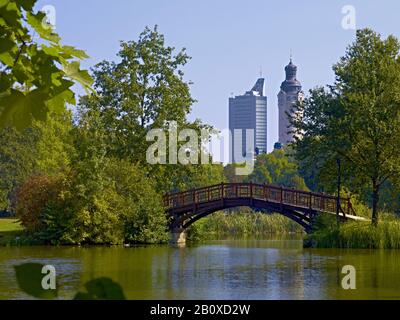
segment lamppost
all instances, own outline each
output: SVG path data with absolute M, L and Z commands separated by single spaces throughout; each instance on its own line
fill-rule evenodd
M 340 198 L 341 180 L 341 162 L 340 158 L 337 158 L 336 160 L 338 168 L 337 177 L 338 177 L 337 184 L 337 199 L 336 210 L 337 224 L 339 227 L 340 220 L 339 216 L 340 204 Z

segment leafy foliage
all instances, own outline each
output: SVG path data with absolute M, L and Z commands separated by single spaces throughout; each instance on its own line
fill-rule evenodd
M 0 131 L 0 142 L 1 146 L 0 151 L 0 205 L 3 210 L 11 210 L 11 207 L 15 200 L 16 191 L 21 184 L 30 176 L 35 169 L 36 165 L 36 158 L 35 160 L 36 151 L 35 144 L 37 140 L 37 133 L 31 129 L 26 130 L 26 134 L 22 134 L 12 127 L 8 127 Z
M 165 46 L 164 36 L 159 33 L 156 26 L 153 30 L 146 28 L 141 34 L 138 41 L 121 42 L 121 48 L 118 54 L 120 59 L 119 63 L 104 61 L 96 65 L 93 70 L 95 94 L 83 97 L 80 102 L 82 111 L 95 110 L 100 112 L 103 125 L 110 134 L 109 147 L 114 155 L 145 163 L 145 156 L 147 147 L 146 134 L 150 128 L 166 128 L 169 121 L 175 121 L 180 125 L 186 123 L 186 118 L 194 101 L 191 97 L 189 90 L 189 83 L 184 82 L 181 67 L 185 65 L 189 59 L 184 49 L 174 55 L 174 47 Z
M 17 206 L 16 210 L 17 216 L 21 221 L 22 225 L 25 227 L 27 231 L 32 233 L 40 231 L 45 227 L 41 218 L 43 211 L 50 200 L 55 198 L 61 190 L 61 181 L 59 177 L 37 176 L 33 176 L 24 183 L 18 192 L 17 199 Z
M 258 183 L 272 184 L 287 187 L 303 190 L 308 190 L 303 178 L 300 176 L 298 166 L 294 158 L 290 156 L 289 151 L 282 150 L 275 150 L 269 154 L 263 154 L 258 156 L 255 165 L 253 173 L 248 176 L 246 180 Z
M 71 46 L 60 45 L 60 37 L 53 31 L 51 26 L 45 22 L 46 18 L 44 12 L 34 12 L 33 10 L 36 0 L 1 0 L 0 6 L 0 128 L 11 125 L 21 130 L 31 125 L 33 119 L 40 120 L 45 120 L 49 111 L 56 112 L 64 111 L 66 103 L 75 104 L 74 92 L 70 89 L 76 81 L 86 89 L 90 88 L 92 81 L 87 71 L 81 70 L 79 60 L 87 58 L 86 53 Z M 39 39 L 34 38 L 33 33 L 37 34 Z
M 71 133 L 72 129 L 72 125 L 71 112 L 65 111 L 60 114 L 51 114 L 51 116 L 45 123 L 43 122 L 34 120 L 31 127 L 27 128 L 22 131 L 18 131 L 12 127 L 8 127 L 0 130 L 0 207 L 7 210 L 14 211 L 15 202 L 15 198 L 18 188 L 31 176 L 37 174 L 56 174 L 61 170 L 69 168 L 71 158 L 74 152 Z

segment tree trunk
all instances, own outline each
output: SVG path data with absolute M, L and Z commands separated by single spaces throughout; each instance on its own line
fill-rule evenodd
M 376 179 L 373 179 L 373 183 L 372 206 L 372 225 L 377 226 L 378 222 L 378 208 L 379 196 L 379 192 L 380 186 L 377 184 Z

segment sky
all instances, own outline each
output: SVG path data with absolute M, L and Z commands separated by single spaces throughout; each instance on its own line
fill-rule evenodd
M 231 0 L 151 0 L 147 1 L 123 0 L 39 0 L 37 10 L 49 5 L 54 6 L 56 31 L 62 38 L 63 44 L 73 45 L 86 51 L 90 57 L 82 66 L 88 68 L 103 60 L 116 60 L 120 40 L 136 40 L 145 27 L 158 25 L 159 31 L 165 35 L 166 44 L 179 50 L 184 47 L 192 58 L 184 68 L 185 80 L 193 82 L 191 92 L 196 101 L 189 119 L 199 118 L 219 129 L 228 128 L 228 99 L 232 94 L 238 95 L 250 90 L 262 71 L 262 76 L 266 78 L 266 94 L 268 98 L 268 143 L 270 151 L 278 138 L 278 120 L 277 97 L 281 83 L 284 79 L 284 69 L 292 52 L 294 62 L 298 67 L 298 80 L 302 83 L 304 93 L 317 86 L 324 86 L 333 82 L 334 78 L 332 67 L 344 53 L 346 48 L 355 39 L 355 29 L 343 29 L 342 22 L 348 12 L 342 14 L 342 8 L 347 5 L 354 6 L 356 28 L 370 27 L 385 37 L 390 34 L 400 37 L 400 24 L 397 16 L 400 11 L 400 0 L 356 0 L 338 1 L 302 0 L 295 1 L 283 0 L 272 1 L 254 0 L 241 1 Z

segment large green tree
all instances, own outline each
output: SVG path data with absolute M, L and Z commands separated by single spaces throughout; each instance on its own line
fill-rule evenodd
M 319 179 L 327 185 L 333 186 L 336 180 L 336 159 L 341 158 L 345 185 L 351 190 L 360 193 L 368 186 L 372 200 L 372 224 L 378 224 L 378 206 L 381 187 L 388 180 L 397 178 L 400 173 L 400 147 L 399 143 L 400 129 L 400 60 L 399 56 L 400 42 L 393 36 L 389 36 L 385 39 L 370 29 L 357 30 L 356 41 L 348 47 L 345 54 L 333 68 L 336 78 L 334 84 L 327 89 L 318 88 L 311 91 L 310 96 L 304 103 L 297 106 L 298 111 L 303 114 L 302 120 L 292 119 L 293 126 L 301 137 L 296 140 L 295 145 L 297 156 L 306 166 L 318 165 Z
M 158 32 L 157 27 L 153 29 L 146 28 L 139 36 L 138 41 L 121 42 L 121 46 L 118 56 L 120 61 L 116 62 L 102 61 L 93 68 L 95 94 L 83 97 L 80 102 L 80 107 L 82 111 L 99 110 L 105 129 L 108 133 L 110 152 L 123 158 L 127 158 L 144 163 L 147 148 L 146 135 L 148 131 L 153 128 L 166 129 L 169 121 L 176 121 L 178 125 L 183 125 L 194 101 L 190 95 L 189 83 L 184 81 L 182 68 L 187 62 L 189 58 L 184 49 L 176 53 L 174 48 L 165 45 L 164 36 Z
M 148 164 L 146 158 L 146 151 L 153 142 L 146 141 L 146 135 L 152 129 L 162 129 L 169 139 L 168 129 L 172 123 L 176 124 L 178 131 L 185 129 L 192 129 L 196 131 L 199 138 L 201 129 L 207 129 L 211 131 L 210 127 L 197 120 L 192 122 L 187 119 L 194 101 L 190 93 L 190 82 L 185 81 L 184 77 L 183 68 L 190 58 L 183 49 L 176 52 L 175 48 L 166 45 L 164 37 L 155 26 L 153 29 L 146 27 L 137 41 L 122 42 L 117 62 L 104 61 L 93 67 L 94 87 L 96 94 L 87 95 L 81 99 L 79 106 L 79 118 L 83 119 L 87 115 L 94 114 L 98 115 L 98 120 L 107 141 L 106 155 L 140 164 L 146 175 L 157 181 L 157 187 L 161 193 L 192 188 L 214 183 L 220 183 L 223 179 L 222 166 L 214 165 L 190 164 L 186 165 L 178 164 Z M 202 140 L 198 139 L 196 147 L 200 148 Z M 182 141 L 178 143 L 178 148 L 185 143 Z

